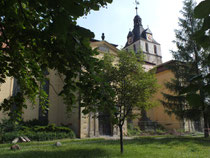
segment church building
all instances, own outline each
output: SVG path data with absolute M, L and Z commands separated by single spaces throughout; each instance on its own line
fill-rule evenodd
M 75 105 L 76 109 L 75 107 L 72 111 L 71 115 L 69 116 L 66 111 L 67 106 L 64 101 L 62 97 L 57 94 L 64 88 L 63 79 L 60 75 L 56 70 L 48 70 L 47 78 L 49 78 L 49 82 L 47 83 L 45 88 L 48 94 L 49 102 L 50 105 L 48 113 L 43 118 L 40 109 L 39 101 L 37 97 L 37 104 L 32 106 L 30 102 L 26 102 L 29 105 L 27 109 L 23 109 L 22 117 L 24 121 L 33 120 L 47 120 L 51 124 L 62 125 L 66 125 L 70 127 L 75 133 L 77 137 L 81 138 L 90 137 L 96 137 L 106 135 L 112 136 L 119 135 L 119 129 L 111 124 L 109 116 L 103 113 L 98 114 L 90 113 L 85 116 L 82 112 L 83 108 L 80 105 L 80 99 Z M 129 52 L 133 51 L 136 53 L 143 53 L 144 57 L 144 67 L 146 71 L 156 68 L 157 69 L 156 76 L 158 83 L 161 87 L 157 94 L 152 98 L 157 101 L 162 99 L 162 92 L 167 92 L 164 86 L 165 81 L 169 81 L 173 76 L 172 72 L 167 69 L 167 64 L 170 64 L 172 62 L 162 63 L 161 45 L 153 38 L 153 32 L 148 28 L 144 29 L 141 18 L 137 12 L 138 8 L 136 6 L 136 15 L 134 18 L 134 25 L 133 30 L 128 33 L 127 37 L 127 41 L 123 49 Z M 156 122 L 168 129 L 189 129 L 189 132 L 193 127 L 192 122 L 188 122 L 184 120 L 177 119 L 175 115 L 169 115 L 165 112 L 165 108 L 160 103 L 157 106 L 147 112 L 147 116 L 150 121 Z M 111 54 L 117 58 L 117 54 L 119 50 L 115 44 L 112 44 L 104 40 L 105 37 L 103 33 L 102 40 L 90 40 L 90 47 L 93 49 L 97 49 L 99 53 L 97 57 L 98 59 L 102 59 L 104 55 L 108 53 Z M 17 87 L 15 79 L 12 77 L 7 77 L 5 84 L 0 84 L 0 106 L 4 99 L 12 97 L 15 93 Z M 2 119 L 8 119 L 8 114 L 3 111 L 0 111 L 0 123 Z M 127 133 L 127 122 L 126 120 L 123 130 L 125 136 Z M 138 126 L 140 121 L 137 119 L 132 121 Z

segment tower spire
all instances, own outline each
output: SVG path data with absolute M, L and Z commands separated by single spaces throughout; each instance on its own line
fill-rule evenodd
M 135 7 L 136 11 L 136 15 L 138 15 L 138 8 L 139 2 L 136 0 L 135 0 L 136 8 Z

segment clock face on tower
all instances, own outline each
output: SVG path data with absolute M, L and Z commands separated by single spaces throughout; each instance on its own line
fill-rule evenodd
M 153 39 L 151 34 L 147 34 L 147 40 L 152 42 Z
M 132 37 L 129 37 L 128 40 L 128 44 L 131 44 L 133 41 Z

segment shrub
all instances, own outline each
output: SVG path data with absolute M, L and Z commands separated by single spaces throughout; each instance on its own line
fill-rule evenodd
M 14 122 L 10 120 L 5 119 L 4 118 L 0 124 L 0 131 L 3 132 L 17 131 L 20 130 L 20 125 L 19 127 L 18 122 Z
M 134 127 L 130 124 L 128 124 L 127 131 L 127 135 L 130 136 L 136 136 L 140 135 L 141 131 L 139 127 Z
M 48 122 L 44 122 L 37 119 L 33 119 L 33 120 L 24 121 L 24 123 L 22 120 L 21 125 L 29 127 L 38 126 L 44 126 L 48 125 Z
M 67 127 L 63 127 L 55 126 L 55 124 L 51 124 L 47 126 L 36 126 L 32 127 L 32 130 L 37 132 L 41 131 L 40 132 L 42 131 L 55 132 L 66 132 L 67 133 L 73 131 L 71 129 Z
M 8 121 L 10 120 L 3 120 L 2 124 L 1 122 L 0 125 L 0 142 L 4 143 L 5 142 L 10 142 L 17 137 L 23 136 L 27 136 L 28 137 L 32 140 L 40 141 L 49 140 L 59 139 L 66 138 L 75 138 L 75 134 L 74 133 L 70 128 L 66 127 L 61 127 L 54 125 L 56 124 L 52 124 L 45 126 L 41 126 L 37 125 L 35 126 L 31 126 L 37 124 L 38 122 L 37 120 L 29 121 L 27 123 L 13 124 L 15 123 Z
M 70 138 L 70 139 L 75 138 L 75 135 L 73 131 L 67 133 L 63 132 L 42 132 L 26 131 L 28 132 L 22 131 L 15 132 L 17 131 L 13 132 L 8 132 L 3 134 L 1 142 L 3 143 L 8 142 L 10 142 L 17 137 L 24 136 L 30 137 L 28 138 L 34 141 L 42 141 L 53 140 L 57 139 Z

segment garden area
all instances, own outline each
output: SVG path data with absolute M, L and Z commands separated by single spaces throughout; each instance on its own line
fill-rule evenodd
M 11 144 L 0 144 L 0 157 L 3 158 L 52 158 L 87 158 L 106 157 L 115 158 L 119 157 L 134 158 L 153 158 L 151 157 L 160 158 L 210 158 L 210 139 L 206 139 L 195 137 L 184 137 L 162 136 L 155 136 L 153 137 L 140 137 L 132 139 L 128 139 L 124 141 L 124 155 L 120 154 L 119 140 L 106 140 L 101 138 L 93 139 L 85 139 L 81 140 L 73 139 L 65 139 L 59 140 L 61 144 L 60 146 L 55 146 L 56 140 L 52 141 L 45 141 L 25 143 L 18 143 L 20 147 L 20 150 L 10 150 Z

